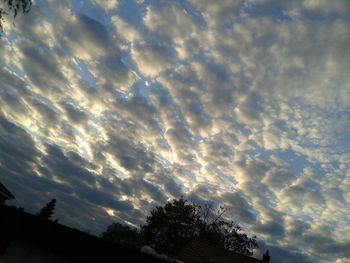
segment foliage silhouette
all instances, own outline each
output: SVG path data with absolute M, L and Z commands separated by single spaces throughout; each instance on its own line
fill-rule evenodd
M 30 11 L 32 4 L 32 0 L 0 0 L 1 5 L 0 8 L 0 36 L 2 35 L 3 31 L 3 22 L 5 22 L 4 16 L 9 15 L 8 11 L 12 13 L 14 18 L 21 12 L 23 13 L 27 13 Z
M 39 217 L 48 220 L 52 220 L 51 217 L 53 215 L 56 203 L 56 199 L 53 199 L 45 205 L 39 212 L 37 215 Z M 59 221 L 56 218 L 55 222 Z
M 253 255 L 252 249 L 259 248 L 255 237 L 249 237 L 242 231 L 241 227 L 236 224 L 232 221 L 226 221 L 223 217 L 226 211 L 225 206 L 220 206 L 218 210 L 214 211 L 212 205 L 201 206 L 193 203 L 189 203 L 181 197 L 179 200 L 174 199 L 163 207 L 158 207 L 152 211 L 150 216 L 148 216 L 146 225 L 141 227 L 141 235 L 142 243 L 150 245 L 158 252 L 170 255 L 175 255 L 190 241 L 194 239 L 202 239 L 225 249 L 246 255 Z
M 140 243 L 139 231 L 135 228 L 130 227 L 126 225 L 123 225 L 119 223 L 112 223 L 107 229 L 106 231 L 101 234 L 101 237 L 106 240 L 131 248 L 139 249 Z
M 203 223 L 201 219 L 199 206 L 193 204 L 189 204 L 182 197 L 178 200 L 174 199 L 172 202 L 168 202 L 164 207 L 156 207 L 147 218 L 146 225 L 141 226 L 141 242 L 154 248 L 159 253 L 163 253 L 169 255 L 176 255 L 184 246 L 188 242 L 200 236 Z

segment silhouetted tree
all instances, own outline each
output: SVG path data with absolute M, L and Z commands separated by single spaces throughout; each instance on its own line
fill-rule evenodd
M 130 227 L 126 225 L 123 225 L 119 223 L 112 223 L 107 229 L 106 231 L 101 234 L 102 239 L 108 240 L 115 243 L 126 246 L 130 248 L 135 248 L 135 249 L 139 248 L 140 244 L 140 242 L 139 231 L 135 228 Z
M 151 246 L 159 253 L 164 253 L 168 255 L 176 255 L 183 247 L 187 243 L 191 240 L 199 236 L 202 224 L 199 207 L 193 204 L 189 204 L 182 197 L 178 200 L 174 200 L 171 202 L 166 203 L 164 207 L 156 207 L 147 218 L 146 225 L 141 226 L 141 239 L 143 244 Z
M 256 236 L 249 237 L 245 234 L 240 226 L 232 221 L 226 221 L 223 216 L 227 210 L 226 210 L 225 206 L 220 206 L 218 210 L 214 213 L 213 210 L 212 205 L 205 205 L 204 208 L 199 206 L 202 212 L 201 217 L 203 219 L 201 232 L 199 238 L 206 240 L 210 242 L 226 249 L 232 251 L 242 254 L 251 256 L 253 254 L 252 250 L 258 247 Z
M 259 247 L 255 236 L 250 238 L 244 233 L 240 227 L 233 222 L 226 221 L 223 217 L 226 210 L 222 205 L 216 212 L 213 212 L 212 206 L 208 205 L 203 208 L 197 204 L 189 203 L 181 197 L 178 201 L 176 199 L 166 203 L 164 207 L 156 207 L 147 218 L 146 225 L 141 226 L 141 243 L 145 245 L 149 245 L 155 249 L 158 253 L 164 253 L 168 255 L 175 255 L 190 241 L 195 238 L 202 239 L 226 249 L 247 255 L 252 255 L 252 250 Z
M 20 12 L 24 13 L 28 13 L 30 11 L 32 4 L 32 0 L 0 0 L 0 37 L 3 32 L 3 29 L 4 15 L 9 15 L 9 11 L 13 16 L 15 18 Z
M 45 205 L 39 212 L 37 215 L 39 217 L 48 220 L 52 220 L 51 217 L 53 215 L 56 203 L 56 199 L 53 199 Z M 59 221 L 56 218 L 55 222 Z

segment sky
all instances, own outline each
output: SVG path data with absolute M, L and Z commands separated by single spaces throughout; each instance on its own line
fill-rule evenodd
M 35 213 L 52 198 L 58 199 L 55 214 L 60 223 L 99 235 L 113 220 L 136 226 L 143 224 L 150 210 L 182 195 L 189 201 L 204 204 L 225 205 L 228 209 L 226 216 L 241 225 L 248 234 L 257 236 L 260 249 L 254 254 L 257 258 L 270 248 L 271 263 L 314 263 L 319 262 L 350 263 L 350 73 L 350 1 L 344 0 L 221 0 L 217 1 L 205 0 L 107 0 L 73 1 L 35 0 L 30 12 L 4 24 L 5 33 L 0 41 L 0 180 L 17 198 L 9 203 Z

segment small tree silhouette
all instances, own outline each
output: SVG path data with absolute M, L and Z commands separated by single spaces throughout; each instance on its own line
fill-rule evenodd
M 56 199 L 53 199 L 45 205 L 39 212 L 37 215 L 39 217 L 48 220 L 52 220 L 51 217 L 53 215 L 56 203 Z

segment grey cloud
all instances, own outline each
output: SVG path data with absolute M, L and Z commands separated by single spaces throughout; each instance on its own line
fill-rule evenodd
M 222 18 L 225 17 L 229 16 L 231 14 L 235 13 L 236 9 L 239 5 L 240 1 L 234 0 L 235 1 L 230 0 L 226 0 L 219 3 L 220 2 L 213 2 L 209 0 L 201 1 L 203 0 L 190 0 L 189 2 L 203 13 L 204 13 L 204 16 L 208 16 L 214 20 L 215 21 L 222 21 Z
M 46 42 L 48 37 L 46 34 L 46 38 L 44 38 L 45 32 L 43 25 L 48 22 L 48 21 L 44 14 L 41 10 L 37 5 L 33 5 L 30 12 L 26 15 L 20 15 L 20 14 L 16 17 L 15 26 L 11 28 L 14 32 L 19 33 L 23 36 L 22 37 L 30 42 L 42 47 L 47 46 Z
M 158 173 L 149 176 L 150 180 L 151 180 L 164 188 L 164 193 L 169 194 L 176 198 L 180 197 L 183 192 L 181 182 L 179 182 L 176 178 L 174 174 L 162 172 L 163 171 L 159 171 Z M 160 199 L 155 199 L 158 200 Z
M 98 206 L 110 208 L 115 210 L 121 213 L 127 213 L 134 209 L 133 208 L 132 204 L 128 201 L 122 201 L 117 199 L 113 194 L 107 193 L 105 193 L 102 191 L 94 188 L 94 186 L 88 186 L 80 185 L 75 188 L 75 192 L 77 195 L 79 199 L 84 199 L 90 203 L 95 205 Z
M 205 140 L 200 144 L 200 148 L 205 159 L 209 164 L 222 170 L 225 170 L 227 164 L 231 162 L 235 153 L 232 149 L 232 145 L 238 144 L 237 143 L 236 139 L 233 134 L 233 138 L 227 138 L 230 136 L 224 136 L 226 135 L 221 133 L 214 136 L 207 140 Z
M 140 182 L 138 182 L 142 185 L 141 189 L 147 190 L 145 192 L 149 194 L 152 198 L 152 200 L 155 200 L 160 203 L 164 203 L 166 201 L 166 197 L 165 192 L 164 192 L 156 185 L 151 182 L 144 180 L 140 180 Z M 138 190 L 139 189 L 135 189 L 137 193 Z
M 174 51 L 168 46 L 164 45 L 160 43 L 143 43 L 133 47 L 131 54 L 135 63 L 142 74 L 148 77 L 155 77 L 164 71 L 172 67 L 174 60 Z
M 146 151 L 142 144 L 138 144 L 130 140 L 114 134 L 110 132 L 109 136 L 108 145 L 106 146 L 106 150 L 115 156 L 122 166 L 129 170 L 134 171 L 152 172 L 155 169 L 151 166 L 155 163 L 155 161 L 153 153 Z
M 258 8 L 265 8 L 267 9 L 273 6 L 280 8 L 285 11 L 284 12 L 286 16 L 292 11 L 296 12 L 297 11 L 306 13 L 311 12 L 311 14 L 308 14 L 310 18 L 308 19 L 319 19 L 323 17 L 332 17 L 338 15 L 342 15 L 350 12 L 350 8 L 349 4 L 346 0 L 342 0 L 338 1 L 333 5 L 331 5 L 327 2 L 311 1 L 307 0 L 299 1 L 291 0 L 293 1 L 283 2 L 274 0 L 272 1 L 252 1 L 251 9 Z
M 276 220 L 279 216 L 282 221 L 281 214 L 275 210 L 275 205 L 278 200 L 276 194 L 268 189 L 268 188 L 261 184 L 257 180 L 257 182 L 246 181 L 237 185 L 237 187 L 248 199 L 252 203 L 255 210 L 264 217 L 264 220 Z
M 115 102 L 115 109 L 119 111 L 121 115 L 125 116 L 125 118 L 129 117 L 133 121 L 138 123 L 143 129 L 152 131 L 152 134 L 156 134 L 161 131 L 161 127 L 157 119 L 159 114 L 157 110 L 147 98 L 141 95 L 135 94 L 130 96 L 127 98 L 117 98 Z
M 24 42 L 21 47 L 21 51 L 24 58 L 21 60 L 23 69 L 27 72 L 29 79 L 43 91 L 44 93 L 49 91 L 53 92 L 57 92 L 62 91 L 63 86 L 65 81 L 65 78 L 61 72 L 59 65 L 55 62 L 57 62 L 57 57 L 50 51 L 46 49 L 36 47 L 29 43 Z
M 73 122 L 78 124 L 81 123 L 85 123 L 88 119 L 88 117 L 85 111 L 76 105 L 75 104 L 74 102 L 66 101 L 61 101 L 61 103 L 60 103 L 65 111 L 69 119 Z
M 147 12 L 144 18 L 144 22 L 147 28 L 152 32 L 158 36 L 168 41 L 177 41 L 185 39 L 190 38 L 193 33 L 198 29 L 196 22 L 191 16 L 180 7 L 178 3 L 172 2 L 165 2 L 159 5 L 153 5 L 147 8 Z
M 193 73 L 189 67 L 183 67 L 183 66 L 176 69 L 176 72 L 172 72 L 167 76 L 162 76 L 159 80 L 171 95 L 173 101 L 184 119 L 191 129 L 193 129 L 195 133 L 201 130 L 201 129 L 210 128 L 211 124 L 211 121 L 210 117 L 206 111 L 204 104 L 203 97 L 204 96 L 203 92 L 199 87 L 200 83 L 193 78 Z
M 166 131 L 165 135 L 167 139 L 170 143 L 172 145 L 177 145 L 179 148 L 183 146 L 192 145 L 192 136 L 186 127 L 185 127 L 180 124 L 181 125 L 177 127 L 175 126 L 170 128 Z
M 82 157 L 82 156 L 77 153 L 73 151 L 69 151 L 66 153 L 67 159 L 68 159 L 76 165 L 82 167 L 92 170 L 94 170 L 98 169 L 99 166 L 98 163 L 94 163 L 90 162 Z
M 50 176 L 58 176 L 59 178 L 67 183 L 79 185 L 84 184 L 94 185 L 96 182 L 95 174 L 93 174 L 83 167 L 75 163 L 71 160 L 63 153 L 62 149 L 57 146 L 48 144 L 45 148 L 46 154 L 42 159 L 43 165 L 44 163 L 46 167 L 50 172 Z
M 269 236 L 269 238 L 267 238 L 271 240 L 278 239 L 283 239 L 285 236 L 285 230 L 284 226 L 281 222 L 267 221 L 265 222 L 260 222 L 253 227 L 254 231 L 256 231 L 256 233 L 258 233 Z
M 314 189 L 306 188 L 302 186 L 292 186 L 283 190 L 281 197 L 282 197 L 281 201 L 285 203 L 289 203 L 292 207 L 298 208 L 309 207 L 312 209 L 318 210 L 323 209 L 321 208 L 325 206 L 325 201 L 323 196 L 322 193 Z M 292 199 L 295 202 L 291 203 Z
M 215 198 L 214 189 L 210 186 L 202 184 L 197 184 L 190 192 L 186 194 L 186 198 L 190 201 L 191 201 L 197 204 L 204 205 L 209 203 L 213 203 L 216 201 Z
M 263 180 L 263 183 L 270 187 L 274 189 L 279 190 L 291 184 L 296 178 L 291 172 L 285 169 L 272 169 L 266 173 L 266 175 Z
M 64 32 L 64 35 L 58 35 L 65 47 L 67 47 L 71 54 L 80 59 L 89 61 L 93 59 L 94 57 L 103 58 L 119 53 L 118 46 L 113 44 L 112 38 L 106 27 L 96 20 L 83 14 L 80 14 L 75 17 L 71 16 L 66 16 L 62 21 L 58 21 L 59 26 L 63 28 Z
M 320 184 L 316 179 L 312 178 L 313 174 L 313 171 L 309 169 L 304 169 L 303 173 L 299 176 L 298 180 L 294 182 L 291 186 L 287 187 L 279 193 L 279 198 L 280 202 L 284 205 L 293 209 L 301 209 L 310 210 L 316 213 L 316 212 L 321 213 L 326 205 L 326 201 L 323 194 Z
M 204 64 L 201 60 L 200 62 L 192 63 L 191 68 L 195 74 L 191 77 L 198 80 L 200 90 L 205 93 L 201 98 L 203 102 L 204 109 L 210 117 L 218 117 L 229 116 L 227 113 L 232 111 L 233 106 L 237 103 L 237 99 L 239 94 L 236 85 L 231 82 L 232 79 L 231 74 L 227 68 L 224 65 L 216 63 L 216 62 L 210 59 L 206 59 Z
M 259 180 L 259 181 L 263 178 L 270 167 L 266 162 L 262 160 L 257 158 L 258 159 L 246 159 L 240 160 L 236 163 L 246 172 L 246 180 L 254 182 L 255 181 Z
M 4 90 L 0 90 L 0 99 L 4 108 L 7 108 L 7 111 L 12 112 L 14 112 L 20 115 L 23 115 L 27 113 L 27 108 L 25 105 L 23 100 L 15 93 L 11 90 L 2 89 Z
M 311 225 L 310 223 L 302 221 L 291 216 L 287 217 L 286 216 L 284 222 L 285 228 L 285 230 L 289 239 L 295 240 L 299 238 L 303 235 L 310 229 Z
M 244 124 L 247 123 L 249 124 L 253 122 L 260 121 L 262 112 L 263 112 L 262 102 L 262 98 L 258 95 L 255 93 L 251 93 L 244 97 L 243 97 L 241 101 L 239 101 L 238 105 L 235 109 L 235 114 L 239 120 L 243 122 Z
M 243 193 L 235 192 L 231 193 L 227 192 L 224 192 L 220 197 L 220 201 L 222 201 L 226 206 L 228 210 L 227 213 L 231 218 L 235 220 L 240 224 L 253 224 L 256 222 L 257 218 L 257 214 L 254 210 L 254 207 L 248 203 Z
M 24 95 L 22 96 L 27 96 L 31 94 L 30 89 L 27 88 L 27 84 L 20 78 L 15 74 L 9 71 L 3 67 L 0 67 L 1 91 L 2 90 L 10 90 L 13 92 L 19 92 L 17 93 Z
M 26 169 L 30 170 L 32 163 L 36 163 L 36 158 L 40 155 L 39 151 L 36 149 L 35 144 L 30 134 L 29 134 L 23 129 L 13 123 L 8 121 L 7 119 L 0 115 L 0 130 L 2 134 L 0 138 L 1 160 L 1 165 L 7 167 L 11 170 L 13 169 L 17 172 L 25 171 Z
M 311 250 L 314 255 L 320 259 L 324 258 L 330 260 L 335 256 L 339 258 L 340 257 L 347 258 L 345 257 L 350 257 L 350 254 L 348 249 L 349 245 L 350 245 L 348 241 L 338 241 L 329 236 L 330 235 L 327 236 L 322 233 L 317 233 L 313 234 L 306 234 L 302 239 L 305 243 L 309 244 Z
M 88 66 L 91 71 L 94 75 L 97 80 L 97 84 L 99 84 L 107 89 L 111 86 L 117 90 L 128 90 L 136 80 L 135 76 L 131 72 L 122 61 L 123 55 L 120 51 L 115 54 L 109 54 L 109 56 L 104 59 L 101 59 L 100 63 L 91 65 Z
M 172 128 L 172 127 L 167 129 L 165 133 L 165 137 L 171 148 L 175 150 L 176 151 L 176 155 L 180 162 L 184 163 L 182 164 L 196 165 L 196 159 L 193 147 L 194 142 L 191 134 L 187 128 L 182 125 L 182 123 L 179 123 L 179 125 Z
M 49 106 L 44 102 L 39 100 L 35 100 L 32 105 L 39 113 L 42 116 L 46 123 L 51 123 L 52 125 L 56 125 L 58 121 L 59 117 L 59 113 L 57 112 Z
M 6 69 L 0 66 L 0 78 L 1 82 L 0 87 L 0 100 L 2 105 L 1 112 L 9 112 L 16 116 L 25 115 L 29 112 L 28 104 L 26 103 L 31 102 L 33 95 L 32 91 L 28 87 L 26 83 L 14 74 L 10 72 Z

